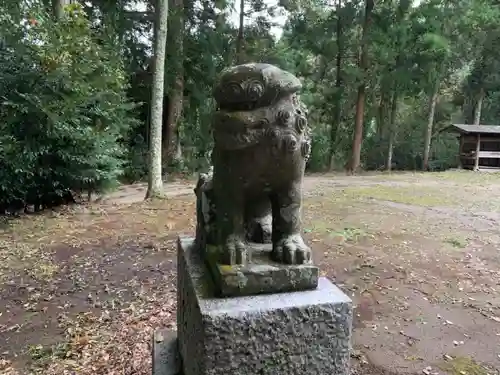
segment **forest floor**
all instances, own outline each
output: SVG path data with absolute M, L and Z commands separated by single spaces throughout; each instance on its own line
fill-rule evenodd
M 441 173 L 411 174 L 380 174 L 351 177 L 340 175 L 311 175 L 305 179 L 305 232 L 321 270 L 354 299 L 355 307 L 353 366 L 355 373 L 366 375 L 425 374 L 482 375 L 500 374 L 500 175 L 453 171 Z M 191 181 L 167 184 L 168 200 L 143 203 L 144 186 L 128 186 L 94 204 L 6 221 L 0 231 L 0 374 L 68 374 L 149 375 L 151 370 L 150 348 L 152 333 L 156 328 L 175 325 L 176 236 L 194 233 L 194 202 Z

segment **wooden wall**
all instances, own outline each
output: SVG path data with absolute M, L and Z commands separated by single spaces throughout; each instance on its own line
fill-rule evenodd
M 491 168 L 500 169 L 500 134 L 496 135 L 488 134 L 480 134 L 479 137 L 480 141 L 479 148 L 479 169 L 484 168 L 490 169 Z M 463 168 L 470 169 L 474 169 L 476 155 L 478 135 L 474 134 L 475 135 L 461 135 L 460 144 L 460 159 Z

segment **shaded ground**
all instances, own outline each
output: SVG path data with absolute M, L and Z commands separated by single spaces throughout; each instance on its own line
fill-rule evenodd
M 467 172 L 377 175 L 354 177 L 326 175 L 309 176 L 306 180 L 305 232 L 323 271 L 354 299 L 356 306 L 353 361 L 355 372 L 365 375 L 408 373 L 474 375 L 499 374 L 500 364 L 500 212 L 500 176 Z M 178 234 L 194 232 L 192 186 L 186 183 L 168 184 L 170 200 L 149 204 L 133 202 L 142 200 L 141 186 L 128 187 L 90 206 L 17 220 L 5 225 L 0 238 L 0 374 L 150 374 L 150 342 L 153 329 L 173 324 L 175 312 L 175 239 Z

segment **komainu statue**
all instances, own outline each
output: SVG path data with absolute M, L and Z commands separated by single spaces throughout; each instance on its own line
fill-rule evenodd
M 310 140 L 306 109 L 299 98 L 298 93 L 302 85 L 297 77 L 270 64 L 251 63 L 228 68 L 222 72 L 214 89 L 214 95 L 217 107 L 212 120 L 214 143 L 212 154 L 213 170 L 206 174 L 202 174 L 195 189 L 197 196 L 197 246 L 217 248 L 217 263 L 229 265 L 244 265 L 251 261 L 250 243 L 272 243 L 271 259 L 277 263 L 293 265 L 307 264 L 311 262 L 310 248 L 304 243 L 301 232 L 302 184 L 305 166 L 310 152 Z

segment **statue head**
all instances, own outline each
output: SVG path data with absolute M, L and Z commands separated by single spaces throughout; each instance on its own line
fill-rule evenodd
M 219 108 L 227 111 L 234 110 L 238 111 L 245 110 L 251 110 L 268 106 L 278 101 L 282 98 L 298 92 L 302 86 L 300 80 L 292 74 L 273 65 L 261 63 L 249 63 L 231 67 L 222 71 L 213 90 L 213 94 Z
M 259 144 L 263 147 L 270 145 L 279 152 L 294 153 L 303 147 L 304 142 L 309 142 L 307 127 L 307 111 L 297 95 L 302 86 L 300 80 L 292 74 L 270 64 L 252 63 L 231 67 L 223 71 L 220 75 L 214 89 L 214 95 L 218 109 L 214 115 L 213 124 L 215 143 L 218 148 L 229 150 L 242 149 Z

